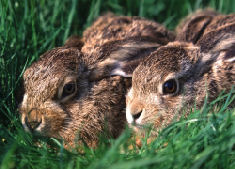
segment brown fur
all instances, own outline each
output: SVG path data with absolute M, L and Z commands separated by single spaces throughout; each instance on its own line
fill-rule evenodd
M 180 41 L 191 42 L 195 44 L 203 35 L 208 28 L 209 23 L 210 24 L 214 17 L 215 16 L 219 15 L 219 13 L 218 13 L 213 10 L 209 8 L 202 10 L 200 9 L 193 13 L 188 16 L 182 20 L 176 28 L 176 31 L 177 35 L 176 40 Z
M 53 49 L 42 55 L 39 60 L 31 65 L 24 73 L 24 83 L 25 93 L 23 101 L 20 106 L 21 119 L 25 129 L 33 133 L 37 132 L 41 135 L 65 139 L 66 144 L 71 146 L 83 140 L 90 146 L 96 145 L 98 140 L 98 136 L 105 131 L 107 136 L 116 138 L 122 131 L 125 125 L 125 100 L 126 90 L 130 87 L 132 72 L 141 60 L 161 45 L 165 44 L 174 38 L 174 35 L 158 24 L 138 17 L 126 17 L 104 16 L 98 19 L 92 26 L 85 31 L 82 39 L 75 36 L 66 41 L 65 46 Z M 63 97 L 64 88 L 69 81 L 77 86 L 74 92 L 67 96 Z
M 160 48 L 148 56 L 134 71 L 132 81 L 132 87 L 127 96 L 127 121 L 136 127 L 142 128 L 145 125 L 152 124 L 157 130 L 167 125 L 175 118 L 177 119 L 182 116 L 183 110 L 186 109 L 186 114 L 191 110 L 185 108 L 193 108 L 195 103 L 198 108 L 202 106 L 206 95 L 208 94 L 208 100 L 210 101 L 216 98 L 223 91 L 229 92 L 235 84 L 235 49 L 235 32 L 234 21 L 235 15 L 229 15 L 225 16 L 214 16 L 207 28 L 204 30 L 204 34 L 200 38 L 195 45 L 191 43 L 176 41 Z M 176 79 L 178 86 L 178 91 L 173 94 L 164 94 L 162 90 L 163 83 L 170 79 Z M 234 103 L 232 103 L 230 107 L 234 107 Z M 137 105 L 141 105 L 141 109 Z M 139 112 L 138 116 L 135 115 Z
M 174 41 L 175 37 L 174 33 L 171 32 L 161 25 L 155 22 L 139 17 L 135 16 L 131 17 L 121 16 L 114 16 L 110 14 L 110 15 L 99 17 L 93 25 L 86 30 L 83 34 L 83 40 L 86 45 L 82 48 L 82 52 L 85 53 L 92 54 L 94 59 L 103 59 L 100 54 L 100 50 L 96 50 L 101 46 L 102 46 L 108 42 L 115 41 L 120 40 L 118 41 L 130 39 L 139 40 L 145 40 L 163 45 L 167 44 L 170 41 Z

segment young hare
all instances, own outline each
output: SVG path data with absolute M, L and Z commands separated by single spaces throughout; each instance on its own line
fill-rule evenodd
M 44 136 L 64 139 L 66 146 L 72 146 L 83 141 L 90 146 L 96 146 L 100 134 L 106 131 L 106 136 L 115 138 L 120 135 L 125 126 L 125 97 L 127 89 L 130 87 L 132 73 L 142 58 L 150 54 L 151 51 L 156 50 L 160 45 L 164 45 L 174 38 L 174 35 L 158 24 L 138 17 L 104 16 L 98 18 L 96 22 L 89 28 L 85 31 L 82 40 L 75 36 L 67 40 L 64 46 L 53 49 L 43 54 L 38 61 L 32 64 L 25 72 L 23 77 L 25 92 L 22 103 L 19 108 L 21 115 L 21 120 L 25 130 Z
M 197 40 L 195 45 L 191 43 L 175 41 L 165 46 L 159 48 L 153 52 L 137 67 L 133 73 L 132 82 L 132 86 L 127 95 L 127 101 L 126 116 L 128 123 L 130 123 L 136 131 L 141 131 L 141 128 L 146 125 L 152 125 L 156 129 L 153 135 L 157 134 L 157 130 L 158 130 L 167 125 L 175 118 L 179 118 L 182 114 L 182 109 L 193 107 L 195 103 L 198 107 L 202 106 L 206 95 L 208 94 L 208 101 L 214 99 L 223 91 L 229 92 L 235 84 L 235 15 L 219 15 L 213 17 L 205 30 L 203 35 Z M 231 107 L 235 106 L 233 101 Z

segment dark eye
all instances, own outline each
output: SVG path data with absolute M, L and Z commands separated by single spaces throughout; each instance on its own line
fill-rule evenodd
M 176 92 L 177 88 L 177 84 L 176 80 L 172 79 L 171 79 L 167 81 L 163 84 L 163 94 L 171 94 Z
M 65 84 L 63 88 L 62 98 L 63 97 L 65 97 L 72 94 L 76 91 L 76 83 L 74 82 L 70 82 L 66 84 Z

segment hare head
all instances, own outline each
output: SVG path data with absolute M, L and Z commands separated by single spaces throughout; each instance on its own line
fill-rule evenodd
M 69 145 L 73 145 L 77 137 L 85 142 L 90 146 L 96 144 L 99 134 L 107 129 L 107 133 L 113 137 L 117 137 L 124 127 L 125 121 L 125 115 L 123 111 L 125 104 L 125 95 L 127 86 L 130 79 L 117 76 L 102 78 L 99 73 L 99 80 L 95 81 L 94 76 L 92 82 L 89 78 L 93 71 L 89 71 L 82 55 L 79 49 L 71 47 L 59 47 L 61 48 L 56 48 L 42 55 L 39 60 L 31 65 L 24 73 L 24 83 L 25 93 L 19 109 L 21 114 L 21 120 L 23 125 L 26 130 L 34 134 L 37 134 L 48 137 L 63 138 Z M 99 70 L 103 72 L 108 72 L 108 70 Z M 112 66 L 106 65 L 110 68 Z
M 196 98 L 198 102 L 204 101 L 202 97 L 206 95 L 206 91 L 203 86 L 205 86 L 203 81 L 207 77 L 203 77 L 198 71 L 201 63 L 197 66 L 195 66 L 200 55 L 200 48 L 187 43 L 180 43 L 174 42 L 160 48 L 154 52 L 139 65 L 134 72 L 132 79 L 132 86 L 126 97 L 126 117 L 128 122 L 136 127 L 137 130 L 145 125 L 153 125 L 156 130 L 170 123 L 177 115 L 186 104 L 193 104 Z
M 61 131 L 68 121 L 70 121 L 71 116 L 69 111 L 65 109 L 64 105 L 74 97 L 81 97 L 84 92 L 83 89 L 87 88 L 87 81 L 82 81 L 85 80 L 81 78 L 82 74 L 81 74 L 84 68 L 81 61 L 81 54 L 79 50 L 75 48 L 66 48 L 60 47 L 47 52 L 41 56 L 39 60 L 31 65 L 25 72 L 23 77 L 24 79 L 24 85 L 25 93 L 22 102 L 20 106 L 20 111 L 22 114 L 21 120 L 26 130 L 33 132 L 39 132 L 44 135 L 49 135 L 54 137 L 58 137 L 59 131 Z
M 125 97 L 127 89 L 130 88 L 132 72 L 141 60 L 151 52 L 171 39 L 167 36 L 162 38 L 162 42 L 157 37 L 153 37 L 157 40 L 149 40 L 141 36 L 135 38 L 135 32 L 121 39 L 113 35 L 107 36 L 105 43 L 102 36 L 107 33 L 107 29 L 96 28 L 97 22 L 107 17 L 105 16 L 98 19 L 84 34 L 84 38 L 73 37 L 68 40 L 63 47 L 56 48 L 43 54 L 38 61 L 32 64 L 24 73 L 24 84 L 25 92 L 24 97 L 19 109 L 21 114 L 21 120 L 24 127 L 27 131 L 48 137 L 63 138 L 67 144 L 73 146 L 77 139 L 84 141 L 90 146 L 96 145 L 100 134 L 105 132 L 107 136 L 115 138 L 120 135 L 125 125 Z M 118 25 L 121 29 L 123 25 L 118 22 L 121 18 L 125 18 L 131 22 L 131 17 L 111 17 L 112 22 L 116 21 L 116 25 L 104 22 L 102 27 L 114 27 Z M 144 20 L 141 27 L 147 26 L 154 22 Z M 158 23 L 156 27 L 152 26 L 151 30 L 158 32 Z M 98 32 L 98 34 L 93 34 L 93 31 L 86 33 L 89 29 Z M 121 31 L 125 35 L 126 29 Z M 135 25 L 137 30 L 140 25 Z M 89 50 L 91 46 L 93 50 Z
M 208 99 L 209 101 L 216 98 L 223 90 L 229 92 L 235 84 L 235 69 L 234 65 L 235 61 L 235 41 L 234 37 L 235 33 L 234 15 L 229 15 L 227 16 L 218 16 L 214 18 L 208 28 L 210 30 L 202 36 L 195 45 L 185 42 L 173 42 L 159 48 L 154 52 L 151 53 L 134 71 L 132 79 L 132 86 L 127 95 L 126 102 L 127 103 L 126 114 L 127 121 L 138 131 L 145 125 L 153 125 L 154 128 L 158 130 L 167 125 L 174 119 L 182 116 L 182 110 L 186 109 L 186 116 L 189 111 L 190 107 L 198 106 L 198 107 L 202 106 L 205 97 L 208 93 Z

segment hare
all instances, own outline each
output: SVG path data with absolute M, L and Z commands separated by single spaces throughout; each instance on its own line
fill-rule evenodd
M 21 121 L 25 129 L 32 133 L 47 137 L 52 137 L 65 140 L 66 149 L 78 143 L 83 142 L 92 147 L 97 145 L 100 133 L 105 133 L 108 137 L 115 138 L 119 136 L 124 128 L 126 123 L 125 118 L 125 97 L 127 90 L 130 86 L 132 73 L 135 68 L 142 59 L 160 46 L 166 44 L 174 38 L 174 34 L 155 22 L 137 17 L 111 16 L 101 16 L 96 20 L 92 26 L 85 31 L 82 38 L 74 36 L 67 40 L 64 46 L 53 49 L 43 54 L 38 61 L 34 63 L 23 74 L 25 92 L 22 103 L 19 107 L 21 117 Z
M 126 100 L 127 107 L 126 110 L 126 118 L 128 123 L 133 127 L 136 132 L 142 131 L 144 133 L 143 127 L 150 124 L 154 129 L 151 135 L 156 136 L 158 132 L 158 130 L 171 123 L 173 119 L 177 119 L 182 116 L 182 110 L 186 109 L 186 115 L 190 112 L 186 108 L 194 107 L 195 103 L 197 107 L 202 106 L 207 93 L 209 102 L 210 101 L 216 98 L 223 91 L 229 92 L 235 84 L 235 14 L 224 16 L 222 15 L 214 16 L 201 37 L 197 40 L 195 44 L 188 42 L 178 41 L 172 42 L 165 46 L 159 48 L 144 59 L 134 71 L 132 78 L 132 86 L 127 95 Z M 235 106 L 233 101 L 231 107 Z

